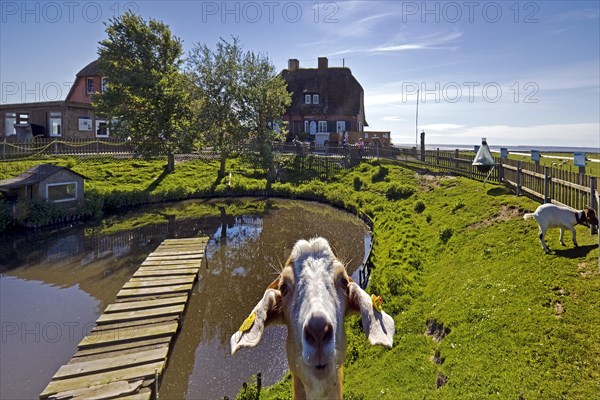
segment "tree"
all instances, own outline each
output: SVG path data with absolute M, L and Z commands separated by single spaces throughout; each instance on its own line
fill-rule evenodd
M 167 25 L 154 19 L 147 21 L 128 11 L 120 17 L 110 19 L 106 27 L 107 39 L 101 41 L 98 51 L 100 72 L 108 81 L 107 91 L 94 97 L 94 106 L 99 114 L 104 116 L 110 120 L 111 135 L 124 138 L 131 138 L 137 150 L 144 155 L 149 156 L 190 150 L 197 139 L 193 121 L 195 108 L 200 100 L 194 96 L 193 84 L 180 70 L 183 52 L 181 40 L 173 35 Z
M 220 164 L 219 179 L 225 175 L 225 165 L 227 158 L 244 148 L 254 150 L 263 166 L 270 166 L 272 162 L 271 144 L 278 136 L 272 124 L 277 121 L 281 127 L 281 117 L 292 98 L 286 89 L 285 82 L 275 73 L 275 69 L 268 59 L 250 52 L 245 54 L 236 37 L 230 43 L 221 38 L 213 51 L 205 44 L 198 44 L 192 49 L 188 61 L 188 73 L 199 89 L 203 102 L 199 116 L 199 122 L 205 142 L 220 154 Z
M 242 125 L 247 129 L 250 139 L 249 143 L 256 162 L 267 169 L 273 165 L 272 143 L 284 137 L 282 116 L 291 102 L 291 96 L 286 87 L 286 83 L 276 71 L 274 67 L 266 57 L 249 52 L 244 55 L 242 67 L 241 83 L 243 95 L 242 97 L 241 114 Z
M 200 95 L 204 100 L 198 118 L 204 141 L 207 144 L 219 153 L 220 159 L 219 179 L 225 175 L 225 165 L 227 158 L 240 149 L 245 140 L 239 117 L 241 88 L 240 89 L 241 57 L 242 51 L 237 38 L 234 39 L 232 44 L 222 39 L 217 43 L 216 50 L 212 50 L 205 44 L 196 44 L 190 52 L 188 62 L 189 69 L 188 74 L 199 89 Z

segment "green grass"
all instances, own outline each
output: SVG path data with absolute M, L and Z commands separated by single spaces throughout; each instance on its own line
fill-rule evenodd
M 382 295 L 385 310 L 394 317 L 396 324 L 395 344 L 392 350 L 369 346 L 357 317 L 349 318 L 346 325 L 349 338 L 344 385 L 345 399 L 452 399 L 497 397 L 511 399 L 592 399 L 600 392 L 600 279 L 598 269 L 598 238 L 590 236 L 588 228 L 577 227 L 579 248 L 573 249 L 570 234 L 566 236 L 567 247 L 559 246 L 557 230 L 550 230 L 546 238 L 553 254 L 545 255 L 537 238 L 537 224 L 522 219 L 523 212 L 535 210 L 538 204 L 524 197 L 516 197 L 503 187 L 453 177 L 416 175 L 413 171 L 389 164 L 363 163 L 350 170 L 330 176 L 329 182 L 301 180 L 302 171 L 291 171 L 289 180 L 273 183 L 271 191 L 278 196 L 321 200 L 369 217 L 373 223 L 374 244 L 372 256 L 373 268 L 369 291 Z M 114 164 L 76 163 L 72 168 L 88 177 L 85 189 L 110 199 L 118 193 L 130 200 L 149 201 L 248 193 L 266 188 L 264 172 L 250 169 L 236 160 L 227 165 L 232 177 L 231 187 L 215 180 L 218 166 L 197 161 L 178 164 L 173 174 L 163 174 L 161 162 L 122 161 Z M 285 399 L 290 397 L 290 376 L 271 388 L 263 389 L 260 399 Z M 438 343 L 425 334 L 427 320 L 435 320 L 451 331 Z M 202 205 L 164 211 L 181 215 L 203 212 Z M 106 231 L 129 228 L 107 223 Z M 436 351 L 443 360 L 441 364 L 432 361 Z M 446 377 L 446 383 L 438 388 L 435 382 Z M 152 223 L 148 221 L 142 218 L 134 224 Z

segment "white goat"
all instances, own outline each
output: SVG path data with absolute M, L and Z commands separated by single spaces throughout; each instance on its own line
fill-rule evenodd
M 321 237 L 309 241 L 301 240 L 296 243 L 280 275 L 268 288 L 238 332 L 231 337 L 231 350 L 233 355 L 239 348 L 255 346 L 259 341 L 266 325 L 273 323 L 287 324 L 288 336 L 286 343 L 287 357 L 293 380 L 294 399 L 342 399 L 342 367 L 346 354 L 347 343 L 344 328 L 344 317 L 353 312 L 361 313 L 363 330 L 371 344 L 392 348 L 395 327 L 393 319 L 374 304 L 374 299 L 349 278 L 344 266 L 334 255 L 327 241 Z
M 587 207 L 580 211 L 574 211 L 570 208 L 558 206 L 550 203 L 539 206 L 534 213 L 529 213 L 524 215 L 524 219 L 534 218 L 537 222 L 539 226 L 539 239 L 545 252 L 549 253 L 550 251 L 544 240 L 545 235 L 548 228 L 556 227 L 560 228 L 560 243 L 565 246 L 563 239 L 564 229 L 569 229 L 572 233 L 574 246 L 577 247 L 575 224 L 594 225 L 598 226 L 598 221 L 595 210 Z

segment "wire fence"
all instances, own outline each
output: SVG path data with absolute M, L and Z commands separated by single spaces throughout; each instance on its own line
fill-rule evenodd
M 519 195 L 524 195 L 542 202 L 550 202 L 580 210 L 587 205 L 597 209 L 597 177 L 584 173 L 579 173 L 552 166 L 543 166 L 535 163 L 504 158 L 495 158 L 496 164 L 491 172 L 483 171 L 472 165 L 473 156 L 471 152 L 429 150 L 421 151 L 416 148 L 403 148 L 361 147 L 357 145 L 335 146 L 318 146 L 313 143 L 279 143 L 274 146 L 275 160 L 282 165 L 282 159 L 292 160 L 293 164 L 290 169 L 307 172 L 303 179 L 327 179 L 337 172 L 346 169 L 352 168 L 363 160 L 384 159 L 415 169 L 430 169 L 478 180 L 504 184 L 510 187 Z M 113 138 L 98 138 L 94 140 L 61 140 L 54 138 L 37 138 L 33 141 L 21 143 L 10 142 L 5 139 L 0 143 L 0 151 L 5 169 L 9 167 L 10 161 L 27 160 L 42 162 L 65 156 L 76 158 L 80 161 L 108 158 L 112 159 L 141 157 L 135 151 L 135 143 Z M 210 148 L 198 151 L 174 155 L 175 162 L 184 162 L 199 159 L 206 162 L 211 162 L 219 159 L 219 155 Z M 278 171 L 280 175 L 285 175 L 285 171 Z

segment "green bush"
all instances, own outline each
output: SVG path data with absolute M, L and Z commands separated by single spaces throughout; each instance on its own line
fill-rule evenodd
M 453 229 L 448 227 L 442 229 L 438 232 L 438 236 L 440 240 L 444 243 L 447 243 L 453 235 Z
M 361 177 L 355 177 L 353 183 L 355 192 L 356 191 L 360 191 L 363 185 L 363 181 L 359 178 Z
M 384 166 L 379 166 L 378 171 L 373 175 L 371 179 L 373 183 L 384 181 L 390 171 Z
M 454 213 L 459 210 L 465 207 L 465 205 L 462 201 L 458 201 L 454 206 L 452 210 L 452 213 Z
M 388 186 L 388 188 L 386 192 L 386 196 L 388 200 L 396 200 L 405 199 L 409 197 L 414 193 L 415 189 L 414 187 L 407 185 L 393 183 Z
M 57 219 L 62 217 L 65 215 L 64 211 L 53 204 L 43 200 L 39 200 L 32 200 L 27 203 L 27 216 L 23 222 L 27 225 L 46 225 L 51 223 Z
M 12 216 L 11 207 L 10 203 L 4 200 L 0 199 L 0 232 L 7 229 L 15 223 L 15 222 Z
M 420 214 L 421 213 L 425 210 L 426 206 L 425 206 L 424 202 L 423 202 L 419 200 L 414 205 L 414 210 L 415 212 Z

